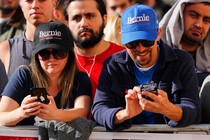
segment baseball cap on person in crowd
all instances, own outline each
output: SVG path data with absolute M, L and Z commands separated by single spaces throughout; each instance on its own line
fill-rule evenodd
M 121 38 L 122 44 L 126 44 L 137 40 L 148 40 L 152 41 L 156 40 L 157 36 L 157 30 L 159 26 L 158 23 L 158 19 L 156 14 L 154 10 L 148 6 L 146 5 L 140 4 L 136 4 L 134 5 L 129 7 L 122 13 L 121 20 Z
M 72 36 L 70 31 L 68 27 L 64 24 L 60 22 L 50 21 L 52 22 L 43 23 L 39 25 L 36 29 L 34 37 L 33 48 L 33 53 L 36 54 L 40 51 L 46 49 L 56 49 L 62 51 L 68 51 L 68 49 L 73 48 L 74 45 Z

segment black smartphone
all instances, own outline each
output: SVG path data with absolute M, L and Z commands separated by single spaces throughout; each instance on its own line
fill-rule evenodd
M 48 93 L 47 95 L 47 92 L 45 88 L 31 88 L 30 91 L 31 96 L 36 96 L 39 98 L 35 101 L 38 101 L 42 103 L 47 104 L 49 103 L 49 101 L 47 97 Z
M 140 85 L 141 92 L 144 91 L 148 91 L 156 95 L 157 95 L 157 84 L 152 82 L 153 83 L 151 83 Z M 142 95 L 142 97 L 148 99 L 146 100 L 154 101 L 152 99 L 144 95 Z

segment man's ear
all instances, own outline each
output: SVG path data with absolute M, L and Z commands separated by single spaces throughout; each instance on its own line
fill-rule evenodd
M 56 9 L 56 6 L 57 0 L 53 0 L 52 2 L 53 2 L 54 9 Z
M 103 17 L 104 25 L 105 27 L 107 23 L 107 15 L 106 13 Z

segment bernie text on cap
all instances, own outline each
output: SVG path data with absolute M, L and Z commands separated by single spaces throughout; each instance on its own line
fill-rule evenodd
M 131 24 L 135 24 L 141 22 L 148 22 L 150 18 L 148 15 L 143 14 L 142 16 L 132 17 L 128 17 L 128 22 L 126 23 Z

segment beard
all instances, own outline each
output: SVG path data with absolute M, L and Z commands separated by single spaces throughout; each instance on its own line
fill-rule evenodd
M 152 51 L 149 49 L 146 50 L 142 52 L 141 53 L 137 51 L 133 53 L 135 54 L 132 54 L 137 57 L 135 58 L 134 61 L 135 62 L 137 66 L 142 67 L 149 67 L 147 65 L 151 63 L 152 59 Z M 148 56 L 146 58 L 142 59 L 137 58 L 138 54 L 139 55 L 142 53 L 149 53 L 147 54 Z
M 78 36 L 77 40 L 74 36 L 73 39 L 77 47 L 84 49 L 86 49 L 93 48 L 102 38 L 104 34 L 103 33 L 104 27 L 104 23 L 100 26 L 99 31 L 100 32 L 97 32 L 93 33 L 95 32 L 91 29 L 87 28 L 83 28 L 79 31 L 78 35 Z M 88 31 L 92 34 L 88 37 L 85 37 L 85 39 L 81 39 L 84 37 L 79 36 L 79 34 L 83 31 Z
M 8 7 L 7 8 L 3 7 L 0 6 L 0 10 L 2 11 L 3 15 L 6 15 L 12 13 L 15 9 L 16 11 L 16 8 Z
M 203 41 L 201 39 L 195 36 L 189 36 L 183 35 L 181 39 L 181 41 L 191 45 L 199 44 Z

